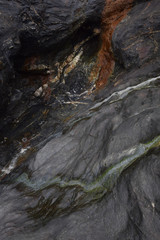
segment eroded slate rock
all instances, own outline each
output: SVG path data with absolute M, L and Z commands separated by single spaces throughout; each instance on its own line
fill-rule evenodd
M 154 0 L 151 2 L 147 1 L 136 5 L 130 12 L 128 16 L 119 24 L 114 33 L 112 41 L 114 53 L 118 61 L 127 69 L 138 67 L 140 67 L 144 64 L 157 60 L 159 61 L 160 50 L 159 46 L 160 38 L 160 5 L 158 0 Z
M 160 130 L 159 63 L 158 51 L 149 51 L 149 56 L 144 54 L 139 57 L 139 51 L 135 47 L 136 41 L 132 41 L 129 36 L 137 37 L 137 32 L 132 30 L 137 28 L 137 21 L 143 30 L 148 34 L 148 26 L 153 25 L 158 32 L 157 22 L 158 2 L 154 0 L 150 2 L 143 1 L 132 9 L 130 15 L 134 21 L 126 17 L 129 34 L 124 40 L 124 45 L 131 41 L 131 53 L 127 48 L 123 48 L 119 29 L 126 28 L 125 20 L 117 27 L 113 39 L 114 49 L 118 62 L 123 64 L 125 68 L 121 67 L 114 75 L 110 83 L 105 89 L 94 96 L 88 97 L 89 103 L 72 112 L 70 108 L 63 107 L 61 120 L 65 122 L 56 136 L 52 136 L 53 126 L 52 122 L 57 123 L 57 110 L 48 112 L 47 104 L 37 104 L 25 113 L 17 128 L 10 132 L 19 136 L 17 132 L 32 129 L 40 128 L 40 134 L 45 135 L 45 128 L 50 127 L 51 136 L 41 139 L 34 145 L 38 149 L 31 149 L 30 135 L 24 135 L 22 146 L 16 156 L 10 152 L 9 146 L 7 150 L 11 161 L 9 165 L 2 164 L 1 173 L 4 177 L 0 190 L 1 195 L 0 202 L 0 224 L 1 238 L 11 240 L 26 239 L 63 239 L 67 240 L 74 239 L 102 239 L 114 240 L 119 239 L 148 239 L 158 239 L 160 234 L 159 223 L 159 208 L 160 204 L 159 185 L 159 160 Z M 152 50 L 152 43 L 149 38 L 144 39 L 138 31 L 138 41 L 146 47 L 146 40 Z M 14 103 L 22 97 L 21 91 L 15 90 L 12 99 Z M 75 114 L 66 120 L 65 111 L 69 111 Z M 29 156 L 24 155 L 30 150 L 37 151 Z M 148 20 L 150 15 L 149 8 L 152 13 L 152 23 Z M 41 129 L 40 125 L 46 117 L 46 123 Z M 13 164 L 20 164 L 21 168 L 15 169 Z M 37 24 L 41 21 L 38 16 L 34 20 Z M 28 12 L 34 17 L 34 8 Z M 146 18 L 146 27 L 140 25 Z M 159 36 L 158 34 L 153 38 L 158 42 Z M 27 3 L 35 5 L 35 1 L 31 1 Z M 5 178 L 8 173 L 13 170 L 12 174 Z M 8 158 L 6 151 L 3 157 Z M 27 24 L 31 21 L 26 17 Z M 41 9 L 39 4 L 36 10 Z M 51 109 L 54 105 L 48 105 Z M 72 79 L 72 74 L 68 80 Z M 147 10 L 148 17 L 145 15 Z M 19 139 L 17 136 L 16 143 Z
M 83 25 L 86 28 L 93 29 L 96 24 L 100 24 L 101 15 L 104 5 L 104 0 L 94 1 L 63 1 L 65 0 L 57 1 L 52 1 L 48 0 L 44 1 L 0 1 L 0 12 L 1 14 L 0 19 L 1 23 L 0 42 L 1 46 L 0 54 L 0 58 L 3 68 L 1 67 L 0 75 L 1 89 L 1 105 L 5 106 L 10 89 L 16 82 L 15 76 L 16 70 L 14 64 L 18 55 L 25 56 L 32 55 L 36 52 L 41 53 L 52 49 L 63 40 L 63 46 L 65 45 L 65 41 Z M 62 48 L 61 44 L 58 48 Z

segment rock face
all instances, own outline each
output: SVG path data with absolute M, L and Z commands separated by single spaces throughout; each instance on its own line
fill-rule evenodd
M 134 7 L 129 16 L 129 17 L 124 20 L 118 27 L 115 32 L 113 36 L 113 49 L 117 60 L 127 69 L 133 68 L 140 67 L 149 62 L 154 61 L 159 61 L 159 55 L 160 51 L 159 47 L 160 35 L 159 11 L 159 2 L 157 1 L 147 2 L 144 9 L 144 3 L 141 3 Z M 127 26 L 131 26 L 128 28 Z
M 20 65 L 20 63 L 24 61 L 24 57 L 39 55 L 47 51 L 52 51 L 54 56 L 56 49 L 66 48 L 65 53 L 66 57 L 68 49 L 67 44 L 72 44 L 72 40 L 73 33 L 76 38 L 76 33 L 79 29 L 83 28 L 85 32 L 90 31 L 90 34 L 96 26 L 100 24 L 101 15 L 104 5 L 104 0 L 94 1 L 71 1 L 73 0 L 66 1 L 62 0 L 58 1 L 52 1 L 48 0 L 42 1 L 5 1 L 1 0 L 0 3 L 1 23 L 0 42 L 1 46 L 0 57 L 0 65 L 1 73 L 0 71 L 1 91 L 1 102 L 3 106 L 7 99 L 6 97 L 9 92 L 8 89 L 12 84 L 13 81 L 16 82 L 17 76 L 17 70 L 15 66 Z M 77 37 L 80 42 L 82 40 L 79 33 Z M 66 45 L 67 38 L 69 40 Z M 45 60 L 46 62 L 47 57 L 46 55 Z M 73 46 L 76 41 L 74 40 Z M 7 84 L 10 79 L 9 85 Z M 33 62 L 32 58 L 31 65 Z M 87 39 L 86 35 L 84 34 Z
M 72 239 L 113 240 L 117 239 L 144 240 L 159 239 L 160 234 L 159 221 L 160 217 L 159 168 L 160 144 L 160 63 L 159 51 L 160 47 L 160 4 L 158 0 L 146 1 L 106 1 L 105 7 L 103 1 L 18 1 L 13 5 L 13 0 L 1 4 L 1 22 L 5 17 L 3 32 L 0 39 L 5 50 L 1 49 L 1 56 L 0 68 L 3 79 L 2 98 L 2 109 L 6 101 L 5 114 L 1 118 L 0 175 L 1 186 L 0 211 L 0 240 L 37 239 L 62 239 L 67 240 Z M 95 86 L 104 85 L 104 81 L 109 83 L 102 90 L 93 91 Z M 7 45 L 6 38 L 11 39 L 18 39 L 16 44 Z M 6 96 L 6 92 L 10 92 L 10 96 Z M 102 25 L 99 24 L 102 15 Z M 16 77 L 9 78 L 14 73 Z M 10 88 L 5 91 L 5 85 Z

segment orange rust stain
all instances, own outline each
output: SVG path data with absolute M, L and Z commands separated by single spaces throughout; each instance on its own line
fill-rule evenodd
M 98 66 L 100 67 L 100 71 L 98 81 L 97 79 L 96 85 L 97 89 L 101 88 L 105 86 L 109 77 L 113 71 L 114 70 L 115 62 L 112 50 L 111 42 L 112 38 L 112 35 L 116 27 L 120 22 L 127 14 L 131 8 L 132 6 L 133 0 L 114 0 L 116 1 L 110 0 L 106 0 L 106 4 L 102 15 L 102 34 L 101 32 L 102 45 L 98 55 Z

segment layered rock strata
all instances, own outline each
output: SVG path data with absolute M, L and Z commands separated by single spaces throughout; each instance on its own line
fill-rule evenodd
M 103 1 L 47 1 L 1 1 L 1 13 L 0 18 L 4 25 L 1 36 L 2 47 L 0 67 L 1 71 L 4 99 L 2 104 L 4 117 L 1 117 L 0 176 L 1 185 L 0 190 L 1 195 L 0 202 L 0 239 L 14 240 L 23 239 L 49 239 L 64 240 L 77 239 L 108 240 L 123 239 L 139 239 L 144 240 L 159 239 L 160 231 L 159 227 L 160 199 L 159 189 L 160 123 L 160 59 L 159 55 L 160 31 L 160 5 L 158 0 L 146 1 L 107 1 L 105 6 Z M 93 91 L 96 82 L 98 87 L 108 84 L 100 90 Z M 11 40 L 6 41 L 7 38 L 17 40 L 17 45 L 13 45 Z M 99 23 L 102 15 L 102 25 Z

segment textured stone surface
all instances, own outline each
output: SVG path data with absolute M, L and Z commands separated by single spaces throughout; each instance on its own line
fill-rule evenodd
M 73 0 L 65 1 L 62 0 L 58 1 L 52 1 L 48 0 L 42 1 L 6 1 L 0 0 L 0 11 L 1 15 L 0 20 L 1 25 L 0 36 L 0 42 L 1 46 L 0 53 L 0 60 L 4 66 L 0 73 L 1 93 L 1 105 L 4 105 L 8 99 L 6 98 L 10 91 L 11 86 L 15 84 L 16 86 L 17 73 L 15 65 L 19 64 L 24 60 L 24 56 L 39 54 L 50 50 L 56 51 L 57 45 L 59 49 L 63 48 L 66 43 L 67 39 L 71 37 L 78 30 L 83 26 L 86 30 L 81 31 L 92 31 L 96 25 L 100 23 L 101 15 L 104 5 L 104 0 L 94 1 L 71 1 Z M 66 48 L 66 55 L 67 53 L 67 46 Z M 72 39 L 70 43 L 72 45 Z
M 150 1 L 145 3 L 143 2 L 134 7 L 133 9 L 121 24 L 117 28 L 113 36 L 113 49 L 117 60 L 127 69 L 135 67 L 140 67 L 145 64 L 151 61 L 155 61 L 159 57 L 160 49 L 159 50 L 160 32 L 159 1 L 154 0 L 150 2 Z M 128 25 L 130 26 L 128 29 Z
M 101 37 L 102 41 L 101 48 L 98 54 L 98 59 L 97 64 L 98 64 L 100 68 L 100 72 L 99 77 L 96 83 L 97 87 L 100 88 L 105 86 L 108 80 L 114 69 L 115 65 L 115 58 L 112 49 L 112 36 L 118 24 L 125 18 L 127 14 L 130 10 L 133 5 L 134 0 L 118 0 L 114 1 L 110 0 L 106 0 L 106 4 L 102 15 L 102 32 Z
M 8 114 L 5 118 L 1 117 L 0 174 L 0 223 L 0 239 L 15 240 L 37 240 L 41 239 L 58 240 L 78 240 L 82 239 L 95 240 L 113 240 L 117 239 L 144 240 L 159 239 L 160 234 L 159 221 L 160 214 L 159 173 L 160 138 L 160 94 L 159 33 L 160 4 L 157 0 L 147 1 L 135 1 L 131 10 L 128 14 L 115 29 L 112 39 L 113 53 L 115 61 L 115 68 L 106 87 L 102 90 L 93 92 L 89 91 L 83 92 L 89 89 L 83 80 L 87 81 L 91 74 L 86 74 L 84 70 L 96 65 L 97 57 L 100 30 L 99 21 L 95 17 L 101 8 L 101 1 L 64 1 L 51 1 L 17 1 L 17 5 L 12 5 L 14 1 L 8 1 L 6 11 L 14 10 L 12 15 L 20 17 L 20 21 L 13 17 L 11 29 L 14 37 L 19 24 L 21 42 L 17 43 L 17 47 L 10 48 L 6 45 L 8 60 L 3 55 L 0 64 L 1 74 L 8 73 L 5 63 L 14 67 L 18 81 L 12 82 L 10 100 L 6 110 Z M 54 43 L 67 37 L 69 42 L 61 49 L 57 46 L 55 51 Z M 130 3 L 124 7 L 123 1 L 114 1 L 116 7 L 116 2 L 122 6 L 122 13 L 119 9 L 120 17 L 131 7 Z M 106 5 L 106 22 L 108 17 L 115 20 L 114 11 L 109 12 L 110 7 Z M 54 25 L 49 24 L 53 16 L 61 22 Z M 48 24 L 47 33 L 41 27 L 44 23 Z M 40 56 L 35 54 L 38 48 L 41 52 Z M 6 14 L 6 21 L 9 22 L 10 15 Z M 74 38 L 74 50 L 70 44 Z M 58 8 L 64 10 L 57 15 Z M 3 0 L 0 8 L 5 9 Z M 66 27 L 64 19 L 69 19 Z M 63 32 L 58 31 L 64 25 Z M 52 40 L 56 29 L 57 35 Z M 73 14 L 66 15 L 69 10 Z M 109 29 L 109 37 L 113 30 Z M 56 56 L 54 60 L 52 58 L 56 51 Z M 52 51 L 45 51 L 49 47 Z M 11 32 L 6 29 L 6 34 Z M 82 28 L 77 24 L 83 24 Z

